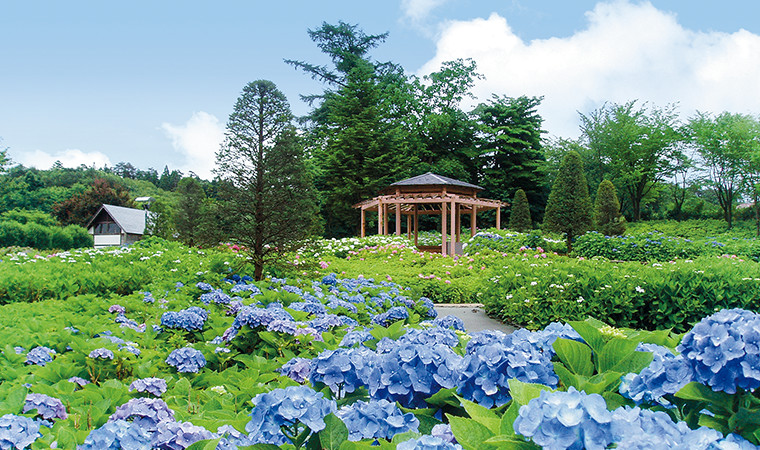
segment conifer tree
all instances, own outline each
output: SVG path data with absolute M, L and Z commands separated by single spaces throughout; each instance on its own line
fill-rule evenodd
M 522 189 L 518 189 L 515 193 L 510 216 L 509 227 L 512 230 L 520 232 L 525 232 L 532 229 L 532 222 L 528 200 L 525 191 Z
M 594 210 L 594 228 L 601 233 L 607 236 L 615 236 L 624 235 L 626 228 L 626 223 L 625 218 L 620 212 L 620 205 L 614 184 L 609 180 L 605 179 L 600 184 L 596 196 Z
M 592 205 L 584 172 L 583 163 L 579 154 L 574 151 L 569 151 L 563 160 L 549 196 L 545 213 L 543 225 L 543 230 L 566 234 L 568 252 L 572 251 L 572 239 L 592 229 Z

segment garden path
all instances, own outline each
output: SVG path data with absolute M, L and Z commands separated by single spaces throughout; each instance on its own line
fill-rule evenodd
M 489 317 L 483 309 L 481 304 L 473 303 L 468 304 L 437 304 L 435 308 L 440 317 L 448 315 L 453 315 L 462 319 L 466 332 L 475 332 L 485 330 L 498 330 L 508 334 L 516 330 L 516 328 Z

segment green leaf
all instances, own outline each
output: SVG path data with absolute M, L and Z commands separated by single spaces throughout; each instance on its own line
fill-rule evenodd
M 503 415 L 501 419 L 500 430 L 500 435 L 513 435 L 515 434 L 513 426 L 516 418 L 518 417 L 519 413 L 520 404 L 516 401 L 512 401 L 507 409 Z
M 424 400 L 430 405 L 433 406 L 443 407 L 446 406 L 460 406 L 460 402 L 456 395 L 456 388 L 450 388 L 448 389 L 442 389 L 437 392 L 433 395 Z
M 547 386 L 541 384 L 527 383 L 522 382 L 516 379 L 508 379 L 510 394 L 515 402 L 520 406 L 527 405 L 529 401 L 539 396 L 542 391 L 551 391 L 552 389 Z
M 594 322 L 602 325 L 596 326 L 592 325 L 591 321 L 570 321 L 569 323 L 591 348 L 595 353 L 600 354 L 605 343 L 604 337 L 599 330 L 599 326 L 604 326 L 603 322 L 596 321 Z
M 578 375 L 589 376 L 593 375 L 594 371 L 594 365 L 592 361 L 592 349 L 587 345 L 570 339 L 559 338 L 554 342 L 553 347 L 558 357 L 570 371 Z
M 483 442 L 496 434 L 490 431 L 487 427 L 474 420 L 455 416 L 448 415 L 449 421 L 452 431 L 458 442 L 466 450 L 479 450 L 490 447 Z
M 458 397 L 462 405 L 467 413 L 472 419 L 485 426 L 494 434 L 498 434 L 500 426 L 500 418 L 491 410 L 471 401 Z
M 643 369 L 651 364 L 654 355 L 650 352 L 646 352 L 634 351 L 626 357 L 622 359 L 616 364 L 612 366 L 610 370 L 624 374 L 631 373 L 640 373 L 642 369 Z
M 619 338 L 614 338 L 605 344 L 598 356 L 598 372 L 604 372 L 609 370 L 625 358 L 635 352 L 638 342 Z
M 220 441 L 221 437 L 216 439 L 210 439 L 198 441 L 187 447 L 187 450 L 214 450 Z
M 500 435 L 492 438 L 487 439 L 484 443 L 488 444 L 492 444 L 496 445 L 500 449 L 506 449 L 529 450 L 540 449 L 540 447 L 530 442 L 521 439 L 515 436 Z
M 3 413 L 20 414 L 23 408 L 28 391 L 29 390 L 22 386 L 11 390 L 2 402 L 0 409 Z
M 733 397 L 722 392 L 716 392 L 707 386 L 697 382 L 690 382 L 676 393 L 675 397 L 686 400 L 704 402 L 730 413 L 732 412 Z
M 581 383 L 578 376 L 569 371 L 561 362 L 553 362 L 555 374 L 557 374 L 562 384 L 566 387 L 573 386 L 578 388 Z
M 330 450 L 338 450 L 343 442 L 349 439 L 348 438 L 349 432 L 344 422 L 333 413 L 329 413 L 324 419 L 326 427 L 318 433 L 319 440 L 323 448 Z

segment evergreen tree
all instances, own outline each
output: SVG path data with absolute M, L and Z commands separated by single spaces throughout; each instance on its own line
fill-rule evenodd
M 218 166 L 216 172 L 224 182 L 222 195 L 230 225 L 229 236 L 246 247 L 254 265 L 256 280 L 262 279 L 264 264 L 280 255 L 295 244 L 318 231 L 318 205 L 317 196 L 301 143 L 292 125 L 292 115 L 286 98 L 271 81 L 259 80 L 245 86 L 228 121 L 225 141 L 216 156 Z
M 626 223 L 625 218 L 620 212 L 620 205 L 614 184 L 609 180 L 603 180 L 599 185 L 596 196 L 594 210 L 594 228 L 601 233 L 607 236 L 619 236 L 624 234 L 626 229 Z
M 510 214 L 509 227 L 512 230 L 520 232 L 526 232 L 532 230 L 532 224 L 529 203 L 525 191 L 522 189 L 518 189 L 515 193 Z
M 398 118 L 405 116 L 399 107 L 399 100 L 408 89 L 402 69 L 394 64 L 377 62 L 370 59 L 367 53 L 385 40 L 387 33 L 379 35 L 367 35 L 356 26 L 341 22 L 337 25 L 324 24 L 318 29 L 309 31 L 310 36 L 320 49 L 332 60 L 334 67 L 319 66 L 300 61 L 285 61 L 328 85 L 321 95 L 305 97 L 317 105 L 306 118 L 308 129 L 307 141 L 318 171 L 316 184 L 322 194 L 322 211 L 328 236 L 339 237 L 354 235 L 359 227 L 359 212 L 351 205 L 376 194 L 379 189 L 408 175 L 413 161 L 407 140 L 409 133 Z
M 532 208 L 533 217 L 540 218 L 546 199 L 547 183 L 544 168 L 546 161 L 541 143 L 542 119 L 536 109 L 543 98 L 521 96 L 516 98 L 495 96 L 487 103 L 481 104 L 471 113 L 478 123 L 479 145 L 479 156 L 481 163 L 480 185 L 484 187 L 483 196 L 509 202 L 513 189 L 518 188 L 524 190 Z
M 592 204 L 590 199 L 582 161 L 580 155 L 574 151 L 570 151 L 564 158 L 549 196 L 545 213 L 543 225 L 543 230 L 566 234 L 568 252 L 572 251 L 572 239 L 592 229 Z

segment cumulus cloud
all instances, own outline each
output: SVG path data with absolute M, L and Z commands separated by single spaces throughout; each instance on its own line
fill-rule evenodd
M 214 116 L 202 111 L 194 113 L 184 125 L 175 125 L 167 123 L 162 123 L 161 128 L 170 139 L 175 150 L 184 155 L 186 160 L 175 165 L 186 174 L 191 171 L 204 179 L 210 179 L 214 177 L 212 171 L 215 166 L 215 154 L 224 138 L 224 125 Z
M 402 0 L 401 7 L 405 17 L 416 22 L 420 21 L 426 18 L 432 10 L 444 4 L 448 0 Z
M 19 163 L 27 167 L 34 167 L 38 169 L 49 169 L 59 160 L 64 167 L 75 168 L 84 165 L 91 167 L 101 168 L 105 166 L 111 166 L 111 161 L 106 155 L 100 152 L 90 152 L 86 153 L 78 149 L 67 149 L 53 154 L 38 150 L 31 152 L 25 152 L 13 157 L 14 161 Z
M 544 127 L 551 135 L 576 138 L 579 134 L 578 112 L 587 113 L 607 102 L 623 103 L 635 99 L 662 107 L 670 103 L 679 103 L 682 119 L 690 116 L 697 110 L 719 113 L 723 111 L 750 113 L 760 104 L 760 37 L 743 29 L 732 33 L 694 31 L 682 27 L 674 14 L 659 10 L 647 2 L 633 4 L 626 0 L 599 4 L 586 13 L 586 27 L 569 37 L 524 41 L 513 32 L 506 18 L 494 13 L 489 18 L 444 23 L 437 44 L 436 55 L 419 70 L 420 76 L 437 70 L 442 62 L 458 58 L 473 58 L 486 79 L 477 83 L 474 91 L 480 101 L 488 99 L 492 93 L 513 96 L 545 96 L 539 111 L 545 120 Z

